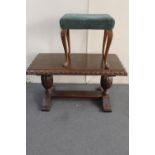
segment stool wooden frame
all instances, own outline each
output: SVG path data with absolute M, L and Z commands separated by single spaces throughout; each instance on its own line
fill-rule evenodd
M 69 66 L 69 65 L 71 61 L 71 56 L 70 58 L 71 50 L 70 35 L 70 29 L 62 29 L 61 32 L 61 38 L 65 53 L 65 61 L 64 65 L 65 67 Z M 104 32 L 103 42 L 102 49 L 102 56 L 103 54 L 102 58 L 103 58 L 101 63 L 103 66 L 103 62 L 105 66 L 107 68 L 109 68 L 107 61 L 107 57 L 109 52 L 109 50 L 112 40 L 113 36 L 113 32 L 112 29 L 108 30 L 105 29 Z

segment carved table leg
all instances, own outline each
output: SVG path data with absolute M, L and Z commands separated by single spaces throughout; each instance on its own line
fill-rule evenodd
M 42 75 L 41 77 L 41 81 L 43 86 L 45 89 L 45 95 L 43 99 L 41 110 L 44 111 L 50 111 L 51 105 L 51 96 L 52 92 L 53 80 L 53 75 Z
M 112 112 L 112 108 L 110 102 L 110 98 L 107 92 L 107 88 L 108 90 L 112 85 L 112 77 L 105 76 L 101 76 L 101 82 L 100 80 L 101 86 L 103 89 L 103 95 L 102 100 L 103 104 L 102 102 L 103 107 L 103 111 L 106 112 Z

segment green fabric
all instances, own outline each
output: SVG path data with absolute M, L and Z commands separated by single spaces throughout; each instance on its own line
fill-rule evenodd
M 65 14 L 60 20 L 60 25 L 62 29 L 112 29 L 114 27 L 115 21 L 110 15 L 106 14 Z

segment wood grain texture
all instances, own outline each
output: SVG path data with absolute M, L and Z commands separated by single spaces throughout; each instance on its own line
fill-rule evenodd
M 71 54 L 71 61 L 72 59 L 70 66 L 66 67 L 63 67 L 62 65 L 65 59 L 65 57 L 63 53 L 58 54 L 54 53 L 40 53 L 42 54 L 38 54 L 34 60 L 30 65 L 27 70 L 27 75 L 49 75 L 53 74 L 54 75 L 98 75 L 117 76 L 125 76 L 128 74 L 127 73 L 116 54 L 109 54 L 107 60 L 109 65 L 109 69 L 105 69 L 101 67 L 102 58 L 102 54 Z
M 81 98 L 101 98 L 102 96 L 102 92 L 100 91 L 79 91 L 81 90 L 77 91 L 73 90 L 71 91 L 53 91 L 52 93 L 52 97 L 65 97 L 78 98 L 76 97 Z
M 65 55 L 63 54 L 49 53 L 45 54 L 38 54 L 37 56 L 29 67 L 28 66 L 27 73 L 29 75 L 41 75 L 41 78 L 42 84 L 45 89 L 45 94 L 43 99 L 41 111 L 50 111 L 52 98 L 55 97 L 72 97 L 93 98 L 102 98 L 102 104 L 104 113 L 105 112 L 111 112 L 112 110 L 110 102 L 110 99 L 107 93 L 107 89 L 109 89 L 112 85 L 112 77 L 110 76 L 123 76 L 127 75 L 127 73 L 120 61 L 118 57 L 114 54 L 109 54 L 107 60 L 109 65 L 108 69 L 100 65 L 104 56 L 101 54 L 71 54 L 71 61 L 69 66 L 67 67 L 63 67 L 62 64 L 63 63 L 65 59 Z M 53 89 L 52 90 L 53 84 L 53 75 L 101 75 L 101 84 L 102 90 L 98 91 L 57 91 Z

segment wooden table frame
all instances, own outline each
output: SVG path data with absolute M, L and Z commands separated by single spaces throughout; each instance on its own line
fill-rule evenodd
M 94 91 L 57 91 L 52 89 L 53 85 L 53 75 L 42 75 L 41 77 L 41 81 L 43 86 L 45 89 L 45 95 L 43 101 L 41 110 L 44 111 L 50 111 L 52 100 L 53 97 L 69 97 L 91 98 L 102 98 L 102 104 L 104 113 L 105 112 L 110 112 L 112 111 L 110 101 L 109 95 L 108 95 L 107 91 L 112 85 L 112 78 L 105 76 L 101 76 L 100 84 L 102 89 L 99 91 L 100 90 Z
M 71 97 L 92 98 L 102 98 L 102 103 L 103 111 L 106 112 L 111 112 L 112 108 L 110 103 L 110 99 L 108 94 L 107 91 L 112 85 L 112 77 L 117 76 L 126 76 L 127 74 L 123 66 L 118 58 L 115 54 L 109 54 L 108 58 L 108 62 L 110 66 L 107 70 L 104 65 L 102 69 L 101 63 L 102 59 L 102 55 L 100 54 L 72 54 L 72 60 L 69 66 L 70 67 L 65 67 L 64 68 L 62 64 L 65 58 L 64 54 L 55 54 L 57 53 L 51 54 L 47 53 L 47 54 L 43 53 L 45 54 L 39 54 L 34 60 L 27 70 L 27 75 L 37 75 L 41 76 L 41 82 L 43 86 L 45 89 L 45 93 L 42 104 L 41 110 L 44 111 L 50 111 L 52 103 L 52 98 L 57 97 Z M 101 90 L 89 91 L 58 91 L 53 88 L 53 75 L 100 75 L 101 78 L 100 81 Z M 97 60 L 93 62 L 92 63 L 93 60 Z

